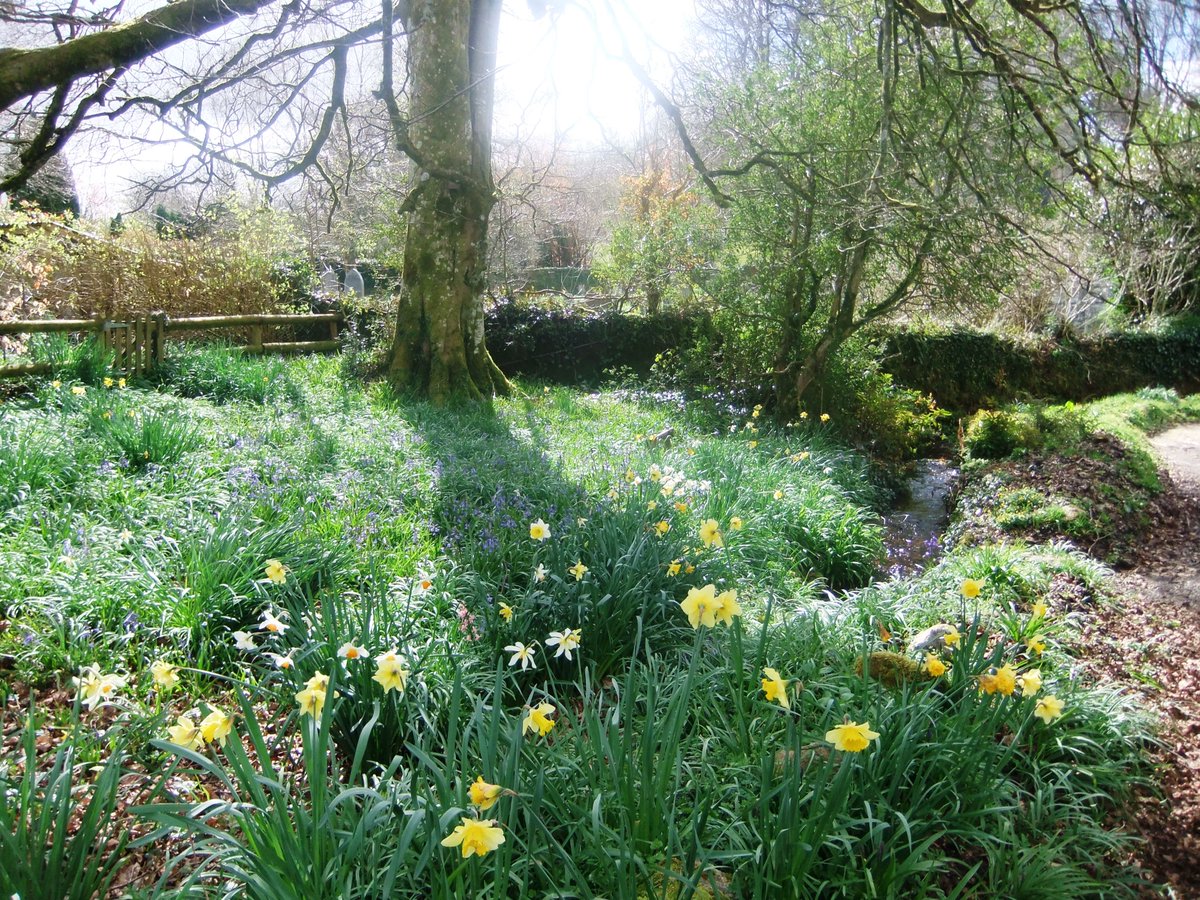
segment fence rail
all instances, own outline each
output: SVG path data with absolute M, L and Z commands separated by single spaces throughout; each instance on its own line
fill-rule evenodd
M 93 333 L 113 353 L 116 367 L 130 374 L 140 374 L 153 370 L 166 359 L 166 338 L 173 333 L 238 328 L 249 329 L 250 342 L 237 349 L 250 354 L 328 352 L 338 349 L 338 332 L 345 319 L 340 313 L 292 314 L 257 314 L 218 316 L 169 317 L 163 312 L 136 315 L 123 322 L 101 318 L 85 319 L 33 320 L 0 322 L 0 335 L 51 333 Z M 269 329 L 278 326 L 328 325 L 328 339 L 309 341 L 268 341 Z M 48 373 L 52 367 L 45 363 L 25 363 L 0 367 L 0 378 Z

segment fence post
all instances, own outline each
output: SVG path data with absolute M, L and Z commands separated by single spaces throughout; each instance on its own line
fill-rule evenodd
M 165 313 L 161 311 L 156 311 L 153 317 L 154 322 L 153 331 L 153 364 L 155 368 L 161 365 L 165 360 L 165 333 L 167 326 L 167 318 Z
M 264 327 L 261 323 L 250 326 L 250 352 L 256 354 L 263 354 L 264 332 Z

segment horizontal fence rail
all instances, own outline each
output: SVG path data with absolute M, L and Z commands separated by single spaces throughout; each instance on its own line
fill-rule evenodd
M 250 342 L 237 349 L 250 354 L 328 352 L 337 350 L 339 329 L 345 320 L 341 313 L 287 314 L 255 314 L 220 316 L 171 317 L 160 312 L 133 316 L 127 322 L 100 318 L 85 319 L 32 320 L 0 322 L 0 335 L 52 333 L 93 333 L 114 356 L 116 367 L 130 374 L 142 374 L 155 368 L 165 360 L 167 338 L 175 333 L 239 328 L 249 330 Z M 268 341 L 269 329 L 279 326 L 322 325 L 328 326 L 328 339 L 305 341 Z M 0 367 L 0 378 L 50 373 L 52 367 L 46 363 L 24 363 Z

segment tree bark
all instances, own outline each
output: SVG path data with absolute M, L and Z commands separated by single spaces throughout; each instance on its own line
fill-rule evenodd
M 6 109 L 19 101 L 51 88 L 66 85 L 77 79 L 106 72 L 136 63 L 166 48 L 229 23 L 238 18 L 268 5 L 273 0 L 182 0 L 157 8 L 133 21 L 49 47 L 26 50 L 0 47 L 0 109 Z
M 483 305 L 488 219 L 495 198 L 491 169 L 491 129 L 496 46 L 498 41 L 500 0 L 426 0 L 407 15 L 410 111 L 399 141 L 416 166 L 417 186 L 404 204 L 408 215 L 397 327 L 388 369 L 394 387 L 443 404 L 459 399 L 479 399 L 507 392 L 511 387 L 490 356 L 485 342 Z

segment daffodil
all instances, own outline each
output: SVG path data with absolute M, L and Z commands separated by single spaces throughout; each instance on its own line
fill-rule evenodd
M 200 723 L 201 736 L 206 743 L 216 743 L 222 747 L 232 730 L 233 719 L 218 708 L 213 708 L 210 712 Z
M 659 482 L 662 477 L 662 472 L 658 465 L 652 465 L 648 473 L 649 479 L 653 482 Z
M 434 583 L 432 578 L 427 575 L 420 575 L 414 587 L 414 592 L 419 596 L 426 594 L 432 589 Z
M 385 693 L 394 690 L 401 694 L 405 691 L 409 671 L 404 665 L 404 660 L 394 648 L 376 656 L 376 672 L 371 678 L 384 688 Z
M 784 499 L 784 493 L 781 489 L 776 489 L 773 494 L 773 499 L 777 501 Z
M 519 662 L 523 671 L 532 668 L 536 668 L 536 661 L 534 658 L 536 651 L 536 647 L 532 645 L 528 646 L 521 642 L 515 642 L 504 647 L 504 651 L 512 654 L 508 663 L 509 667 L 515 666 Z
M 947 672 L 947 667 L 943 661 L 935 654 L 928 654 L 925 656 L 923 668 L 926 673 L 932 677 L 939 677 Z
M 310 715 L 315 718 L 321 715 L 327 695 L 325 690 L 314 689 L 309 686 L 295 694 L 295 698 L 298 704 L 302 714 Z
M 186 749 L 194 751 L 202 748 L 204 744 L 204 738 L 201 730 L 190 716 L 179 716 L 176 720 L 176 724 L 167 728 L 167 735 L 170 742 Z
M 547 576 L 548 572 L 543 564 L 539 563 L 533 574 L 534 580 L 539 583 L 544 581 Z
M 290 670 L 294 668 L 294 661 L 291 656 L 287 655 L 271 654 L 270 655 L 276 667 L 282 670 Z
M 503 618 L 505 622 L 511 623 L 514 612 L 513 607 L 504 602 L 500 602 L 498 606 L 499 615 Z
M 665 520 L 660 520 L 655 526 L 655 530 L 659 537 L 664 536 L 670 531 L 671 527 L 670 523 Z
M 127 529 L 123 529 L 118 535 L 118 541 L 123 544 L 129 542 L 133 537 L 133 533 Z
M 75 386 L 71 388 L 72 394 L 76 396 L 84 396 L 86 393 L 86 388 L 82 386 Z
M 241 630 L 233 632 L 236 648 L 245 651 L 252 651 L 258 648 L 254 641 L 253 635 L 247 632 Z
M 740 617 L 742 611 L 737 599 L 737 590 L 729 590 L 716 595 L 716 607 L 713 612 L 715 620 L 725 625 L 731 625 L 733 617 Z
M 761 681 L 762 687 L 767 701 L 774 701 L 786 709 L 790 709 L 790 702 L 787 692 L 788 683 L 777 670 L 771 667 L 764 667 L 763 672 L 765 676 Z
M 356 645 L 349 641 L 342 644 L 337 651 L 337 655 L 342 658 L 348 660 L 365 660 L 370 658 L 370 654 L 364 647 Z
M 1011 665 L 1007 664 L 992 672 L 985 673 L 979 676 L 980 689 L 987 694 L 998 693 L 1004 696 L 1010 696 L 1015 692 L 1017 683 L 1017 673 Z
M 752 418 L 758 418 L 760 415 L 763 408 L 761 404 L 754 405 L 752 412 Z
M 579 647 L 581 638 L 581 631 L 568 629 L 562 632 L 552 632 L 545 642 L 547 646 L 558 646 L 554 657 L 565 656 L 568 661 L 572 660 L 572 652 Z
M 482 856 L 494 850 L 505 841 L 504 833 L 492 819 L 478 819 L 463 817 L 459 825 L 455 827 L 454 831 L 440 842 L 443 847 L 460 847 L 464 860 L 472 855 Z
M 576 564 L 568 568 L 568 573 L 574 575 L 577 581 L 581 581 L 584 575 L 590 569 L 580 561 L 582 560 L 577 560 Z
M 62 381 L 57 379 L 51 382 L 53 388 L 58 389 L 62 388 Z
M 1046 644 L 1040 635 L 1035 635 L 1026 640 L 1026 646 L 1029 652 L 1036 655 L 1040 655 L 1044 652 Z
M 717 520 L 710 518 L 701 523 L 699 535 L 704 547 L 715 547 L 720 548 L 724 546 L 722 537 Z
M 686 599 L 680 602 L 681 608 L 688 618 L 689 622 L 694 629 L 705 627 L 711 628 L 715 627 L 718 604 L 714 585 L 708 584 L 701 588 L 690 588 Z
M 126 387 L 127 383 L 126 379 L 122 377 L 118 379 L 118 388 L 123 389 Z
M 262 616 L 262 620 L 259 625 L 259 629 L 274 634 L 281 634 L 285 632 L 289 626 L 274 615 L 273 611 L 265 610 Z
M 1037 619 L 1045 618 L 1048 613 L 1048 607 L 1046 603 L 1039 600 L 1032 605 L 1032 618 Z
M 677 576 L 681 570 L 682 566 L 682 560 L 675 560 L 667 566 L 667 572 L 668 576 L 673 577 Z
M 105 377 L 103 380 L 103 386 L 106 388 L 112 388 L 114 384 L 113 378 L 109 377 Z
M 156 687 L 167 692 L 175 687 L 179 681 L 176 666 L 163 660 L 156 660 L 150 667 L 153 680 Z
M 540 518 L 531 524 L 529 530 L 530 538 L 539 542 L 547 540 L 551 536 L 550 527 Z
M 942 635 L 942 640 L 945 646 L 952 648 L 959 646 L 961 639 L 961 634 L 955 626 L 950 626 L 950 630 Z
M 752 440 L 747 443 L 748 449 L 754 450 L 758 445 L 758 440 Z
M 287 579 L 287 569 L 279 559 L 268 559 L 265 565 L 265 576 L 270 582 L 278 584 L 284 584 Z
M 126 679 L 119 675 L 102 673 L 96 665 L 84 667 L 79 677 L 72 679 L 78 691 L 77 698 L 91 710 L 99 704 L 108 700 L 122 687 L 126 684 Z
M 1020 674 L 1017 678 L 1017 682 L 1023 696 L 1028 697 L 1032 696 L 1038 692 L 1042 686 L 1042 677 L 1039 669 L 1031 669 Z
M 974 599 L 980 596 L 984 581 L 969 578 L 965 578 L 960 585 L 960 591 L 963 597 L 967 599 Z
M 307 680 L 306 687 L 316 690 L 327 691 L 330 680 L 329 676 L 317 670 L 314 675 Z
M 1037 703 L 1035 708 L 1034 715 L 1041 719 L 1045 724 L 1050 724 L 1063 715 L 1064 709 L 1064 702 L 1052 695 L 1047 695 L 1040 698 Z
M 646 507 L 648 511 L 653 511 L 657 509 L 658 505 L 658 500 L 651 500 L 647 502 Z
M 673 504 L 676 511 L 682 514 L 687 512 L 689 508 L 687 503 L 683 501 L 677 501 Z
M 742 518 L 738 516 L 732 516 L 729 522 L 730 529 L 734 531 L 739 531 L 744 527 L 744 522 Z
M 486 810 L 492 807 L 498 800 L 503 790 L 500 785 L 492 784 L 485 781 L 481 774 L 469 787 L 470 802 L 481 810 Z
M 556 708 L 551 703 L 544 702 L 530 708 L 522 723 L 522 736 L 531 731 L 536 731 L 542 736 L 546 735 L 556 726 L 556 720 L 548 718 L 556 712 Z
M 869 721 L 858 725 L 848 720 L 825 733 L 825 740 L 833 745 L 835 749 L 847 752 L 860 752 L 868 747 L 871 741 L 876 740 L 880 737 L 879 733 L 872 731 L 869 726 Z

